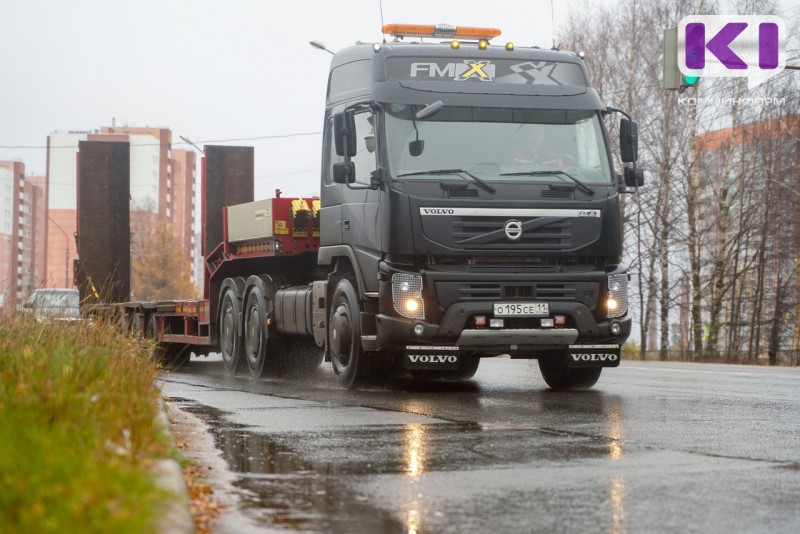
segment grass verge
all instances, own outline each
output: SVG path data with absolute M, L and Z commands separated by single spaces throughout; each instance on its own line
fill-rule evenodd
M 152 461 L 170 455 L 169 441 L 157 425 L 155 415 L 158 410 L 157 367 L 147 360 L 147 348 L 135 340 L 120 336 L 111 326 L 99 324 L 40 324 L 24 317 L 0 321 L 0 522 L 3 532 L 101 532 L 132 533 L 151 532 L 162 501 L 171 497 L 156 487 L 148 469 Z

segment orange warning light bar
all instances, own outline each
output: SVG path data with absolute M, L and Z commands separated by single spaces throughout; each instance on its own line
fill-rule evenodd
M 468 27 L 458 27 L 444 24 L 430 25 L 398 24 L 387 24 L 382 28 L 382 32 L 396 37 L 423 37 L 446 38 L 463 38 L 482 39 L 489 40 L 500 35 L 502 30 L 494 28 Z

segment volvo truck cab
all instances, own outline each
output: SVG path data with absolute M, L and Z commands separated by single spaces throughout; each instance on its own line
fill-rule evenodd
M 472 376 L 480 358 L 508 354 L 513 358 L 537 358 L 546 383 L 555 388 L 588 387 L 595 383 L 603 367 L 619 365 L 620 347 L 630 333 L 626 268 L 622 263 L 623 236 L 619 194 L 642 184 L 642 172 L 635 167 L 637 147 L 636 124 L 628 117 L 621 119 L 621 160 L 626 163 L 621 176 L 615 167 L 605 121 L 610 112 L 592 87 L 582 57 L 570 52 L 488 44 L 500 31 L 495 29 L 390 25 L 383 28 L 396 42 L 355 45 L 334 55 L 328 84 L 323 157 L 320 264 L 329 266 L 327 347 L 336 373 L 344 386 L 351 386 L 393 360 L 412 373 L 460 377 Z

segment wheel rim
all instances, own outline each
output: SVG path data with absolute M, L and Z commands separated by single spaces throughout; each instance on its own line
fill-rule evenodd
M 255 363 L 258 359 L 261 347 L 260 324 L 260 316 L 259 309 L 257 304 L 253 304 L 249 309 L 248 313 L 247 328 L 247 336 L 246 343 L 248 358 L 251 362 Z
M 230 307 L 226 307 L 224 311 L 222 326 L 222 340 L 221 344 L 223 358 L 227 361 L 231 359 L 233 355 L 234 345 L 234 322 L 233 311 Z
M 331 334 L 332 340 L 332 355 L 341 369 L 346 369 L 350 362 L 350 358 L 352 350 L 352 328 L 348 306 L 344 302 L 337 307 L 332 322 L 332 330 Z

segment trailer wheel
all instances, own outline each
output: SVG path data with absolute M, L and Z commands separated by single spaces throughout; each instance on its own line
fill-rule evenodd
M 275 353 L 271 346 L 272 342 L 268 338 L 268 330 L 266 322 L 268 310 L 264 293 L 259 285 L 253 285 L 248 292 L 243 319 L 244 323 L 244 346 L 247 362 L 251 375 L 255 378 L 260 378 L 264 376 L 271 370 L 277 367 L 277 362 L 267 361 L 273 359 L 270 353 Z
M 228 288 L 224 293 L 221 300 L 220 308 L 219 331 L 219 343 L 225 369 L 228 375 L 234 375 L 239 373 L 244 370 L 245 359 L 242 355 L 241 345 L 240 306 L 239 301 L 233 288 Z
M 145 332 L 146 341 L 151 344 L 150 356 L 150 360 L 159 364 L 163 363 L 167 350 L 165 346 L 158 342 L 158 327 L 156 315 L 150 315 Z
M 549 355 L 544 355 L 538 358 L 538 363 L 541 374 L 548 386 L 553 389 L 567 389 L 571 390 L 591 388 L 598 380 L 602 371 L 602 367 L 582 368 L 571 368 L 567 366 L 567 361 L 566 356 L 563 352 L 559 352 Z
M 336 286 L 331 303 L 329 320 L 328 343 L 333 369 L 339 384 L 346 388 L 351 389 L 362 385 L 372 378 L 368 362 L 361 345 L 360 312 L 358 297 L 352 282 L 348 279 L 342 279 Z

